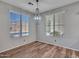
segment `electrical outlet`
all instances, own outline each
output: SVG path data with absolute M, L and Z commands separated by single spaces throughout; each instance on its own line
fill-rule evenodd
M 25 38 L 24 41 L 25 43 Z
M 57 41 L 55 40 L 54 40 L 55 42 Z

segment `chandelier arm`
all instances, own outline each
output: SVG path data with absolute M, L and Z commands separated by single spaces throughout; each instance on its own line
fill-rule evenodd
M 38 4 L 39 0 L 36 0 L 37 4 L 37 8 L 38 8 Z

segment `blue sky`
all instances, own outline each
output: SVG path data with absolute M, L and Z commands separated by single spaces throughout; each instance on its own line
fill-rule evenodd
M 20 15 L 13 12 L 10 12 L 10 17 L 12 22 L 16 22 L 20 21 Z M 29 16 L 23 15 L 22 16 L 22 21 L 27 22 L 28 22 L 29 18 Z

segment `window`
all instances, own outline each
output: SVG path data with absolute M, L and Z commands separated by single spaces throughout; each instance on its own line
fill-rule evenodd
M 51 35 L 49 36 L 54 36 L 58 37 L 63 36 L 64 32 L 64 23 L 63 25 L 64 21 L 63 19 L 64 15 L 64 12 L 58 12 L 58 13 L 47 15 L 45 16 L 46 22 L 46 34 L 47 36 Z
M 11 21 L 10 32 L 11 36 L 16 37 L 22 36 L 26 36 L 29 35 L 29 16 L 25 15 L 20 15 L 22 14 L 12 11 L 10 11 L 10 17 Z

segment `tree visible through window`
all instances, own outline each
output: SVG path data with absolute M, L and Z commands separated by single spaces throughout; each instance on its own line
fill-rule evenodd
M 46 21 L 46 35 L 50 36 L 48 35 L 55 36 L 57 37 L 58 36 L 63 36 L 64 32 L 64 22 L 63 18 L 64 16 L 64 12 L 58 12 L 58 13 L 46 15 L 45 17 Z
M 25 36 L 29 35 L 29 16 L 25 15 L 22 14 L 22 15 L 19 13 L 11 11 L 10 14 L 11 24 L 10 28 L 10 32 L 11 36 L 16 37 L 21 36 Z

